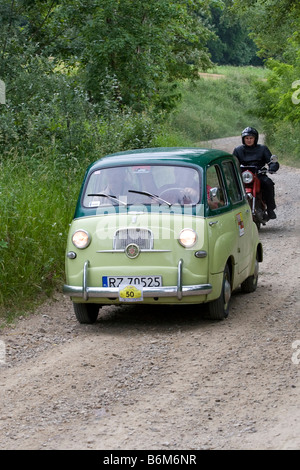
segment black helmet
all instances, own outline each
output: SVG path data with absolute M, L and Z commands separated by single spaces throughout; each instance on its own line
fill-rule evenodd
M 242 141 L 244 145 L 244 137 L 249 136 L 254 136 L 255 138 L 255 145 L 256 145 L 258 141 L 259 135 L 258 131 L 255 128 L 251 127 L 246 127 L 242 132 Z

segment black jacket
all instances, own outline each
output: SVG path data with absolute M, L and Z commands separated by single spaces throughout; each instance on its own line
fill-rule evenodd
M 238 159 L 241 165 L 253 165 L 261 169 L 265 164 L 268 164 L 272 155 L 268 147 L 267 146 L 258 144 L 254 146 L 250 147 L 243 144 L 239 146 L 234 149 L 233 153 Z

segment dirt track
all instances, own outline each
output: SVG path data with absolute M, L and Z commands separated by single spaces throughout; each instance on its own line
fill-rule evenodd
M 233 296 L 230 317 L 222 322 L 212 322 L 205 319 L 199 308 L 162 308 L 104 307 L 96 325 L 80 325 L 76 322 L 69 299 L 58 293 L 56 299 L 42 307 L 38 313 L 19 320 L 15 327 L 1 330 L 1 340 L 5 347 L 5 362 L 0 367 L 0 449 L 149 449 L 177 450 L 218 449 L 300 449 L 299 375 L 300 369 L 300 328 L 299 215 L 300 171 L 283 166 L 275 177 L 278 217 L 261 230 L 265 258 L 262 264 L 258 289 L 255 293 L 244 295 L 238 292 Z M 236 140 L 214 141 L 214 147 L 220 146 L 231 151 Z

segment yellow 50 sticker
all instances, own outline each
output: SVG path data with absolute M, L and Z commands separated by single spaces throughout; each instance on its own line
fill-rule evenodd
M 143 299 L 143 292 L 142 287 L 137 288 L 136 286 L 130 285 L 123 286 L 125 285 L 121 286 L 120 285 L 119 294 L 119 300 L 122 301 L 127 302 L 142 301 Z

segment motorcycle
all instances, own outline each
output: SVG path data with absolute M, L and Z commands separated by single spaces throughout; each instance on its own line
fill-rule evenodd
M 265 175 L 269 172 L 270 173 L 274 173 L 270 171 L 265 167 L 261 168 L 251 165 L 240 165 L 241 170 L 242 174 L 242 178 L 247 196 L 250 207 L 251 207 L 252 217 L 259 231 L 262 225 L 266 225 L 269 219 L 267 211 L 267 206 L 262 196 L 261 185 L 259 175 Z M 278 160 L 276 156 L 272 154 L 269 164 L 277 162 Z

